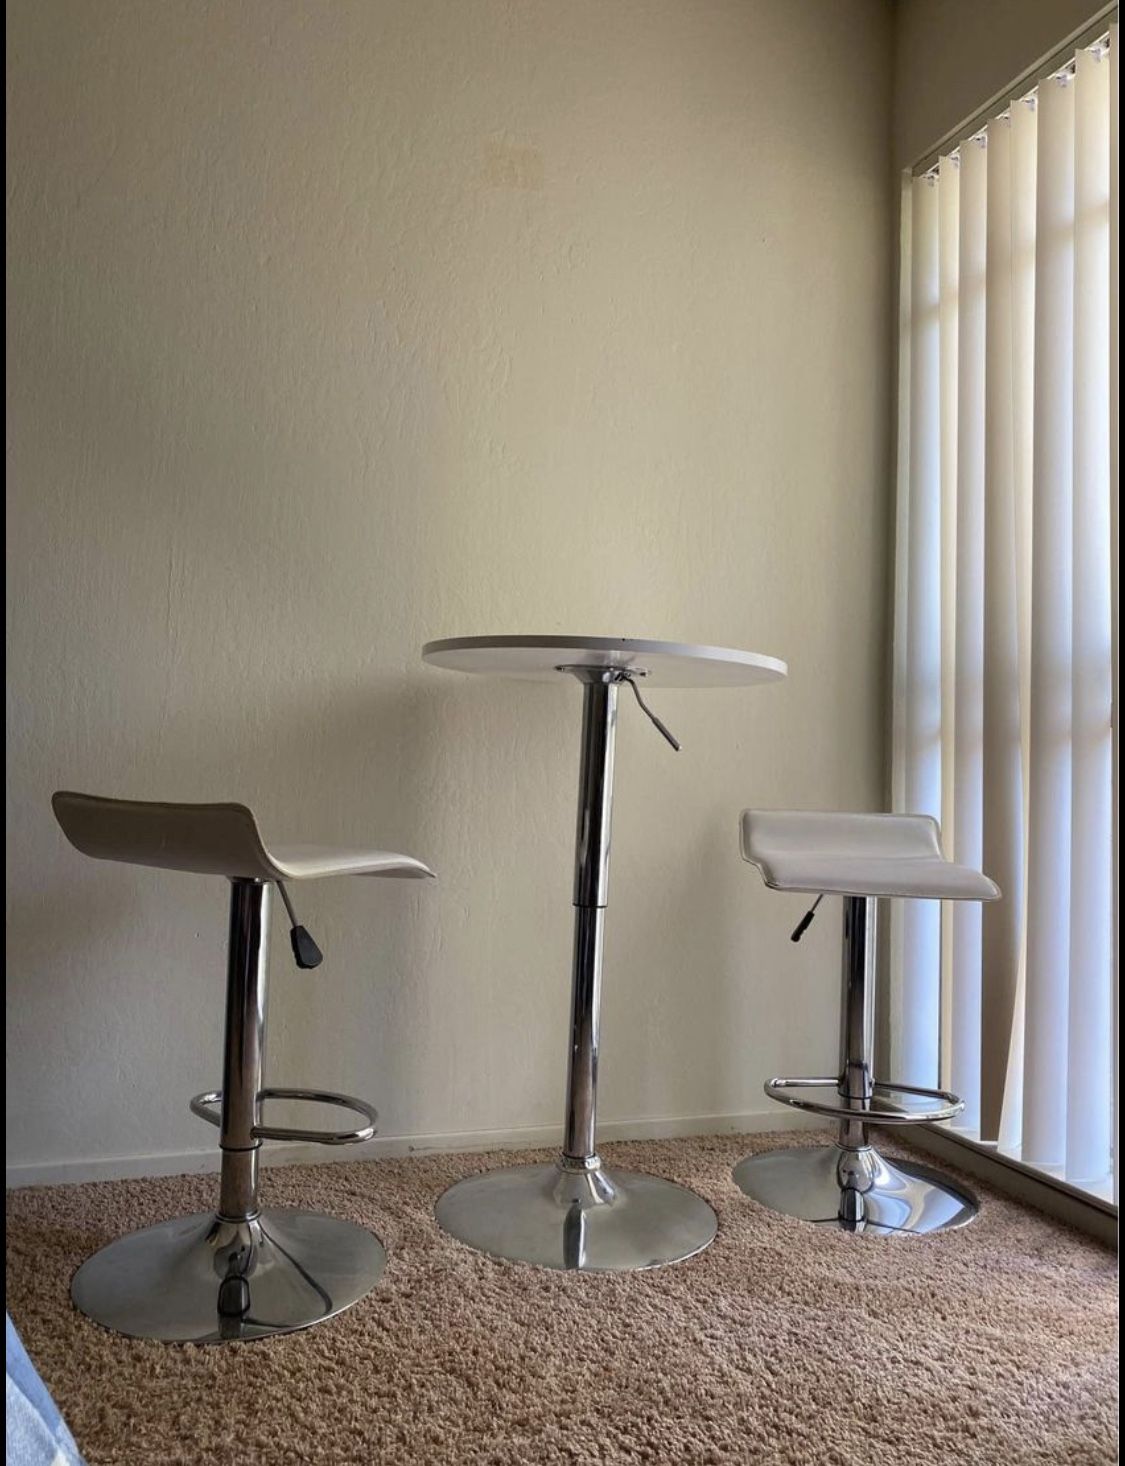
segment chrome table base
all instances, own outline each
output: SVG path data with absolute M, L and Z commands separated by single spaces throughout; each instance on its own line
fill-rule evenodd
M 645 1174 L 597 1168 L 571 1170 L 558 1164 L 510 1167 L 467 1178 L 448 1189 L 437 1201 L 436 1216 L 443 1229 L 468 1245 L 491 1256 L 522 1261 L 549 1268 L 590 1272 L 640 1270 L 682 1260 L 704 1249 L 714 1238 L 718 1224 L 713 1210 L 693 1192 L 674 1183 Z
M 735 1167 L 732 1178 L 745 1194 L 774 1210 L 809 1222 L 853 1232 L 922 1234 L 963 1226 L 978 1214 L 978 1200 L 935 1169 L 911 1162 L 889 1160 L 872 1147 L 851 1151 L 835 1145 L 769 1151 L 746 1158 Z
M 181 1217 L 119 1238 L 86 1261 L 75 1275 L 70 1292 L 78 1309 L 107 1328 L 126 1335 L 168 1341 L 206 1343 L 248 1340 L 302 1329 L 325 1320 L 359 1300 L 373 1287 L 385 1267 L 386 1253 L 376 1237 L 353 1222 L 299 1210 L 270 1209 L 249 1220 L 227 1221 L 207 1212 Z
M 596 1152 L 596 1115 L 602 958 L 608 889 L 617 700 L 620 683 L 646 675 L 642 669 L 560 665 L 556 670 L 576 677 L 584 688 L 573 903 L 575 911 L 570 1035 L 562 1152 L 556 1165 L 511 1167 L 464 1179 L 440 1196 L 435 1213 L 440 1227 L 464 1243 L 494 1257 L 577 1271 L 625 1271 L 649 1268 L 687 1258 L 709 1244 L 718 1230 L 715 1214 L 699 1196 L 673 1183 L 643 1174 L 605 1170 Z

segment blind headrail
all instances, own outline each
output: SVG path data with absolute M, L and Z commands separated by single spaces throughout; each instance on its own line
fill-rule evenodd
M 941 158 L 981 131 L 983 127 L 1005 111 L 1011 104 L 1024 96 L 1039 83 L 1062 69 L 1077 51 L 1098 41 L 1118 15 L 1118 0 L 1113 0 L 1093 15 L 1089 21 L 1066 38 L 993 96 L 970 116 L 954 127 L 913 164 L 909 171 L 915 177 L 927 174 L 935 167 Z

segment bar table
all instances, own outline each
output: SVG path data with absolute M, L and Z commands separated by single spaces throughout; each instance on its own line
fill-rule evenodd
M 615 735 L 619 689 L 625 683 L 665 738 L 678 748 L 674 738 L 644 703 L 639 688 L 736 688 L 784 678 L 787 664 L 775 658 L 741 650 L 626 638 L 559 636 L 490 636 L 446 639 L 425 644 L 422 655 L 427 664 L 460 672 L 547 681 L 572 678 L 584 687 L 573 905 L 575 909 L 572 1002 L 563 1147 L 554 1165 L 516 1165 L 466 1178 L 446 1190 L 437 1202 L 436 1217 L 442 1229 L 484 1254 L 558 1269 L 627 1272 L 688 1258 L 711 1243 L 718 1225 L 713 1211 L 696 1193 L 662 1178 L 604 1167 L 596 1149 L 596 1105 L 603 938 L 608 892 Z

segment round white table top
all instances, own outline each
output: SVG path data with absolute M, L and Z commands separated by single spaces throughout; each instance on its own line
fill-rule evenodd
M 462 672 L 549 681 L 566 674 L 559 669 L 582 666 L 622 669 L 644 674 L 644 687 L 733 687 L 771 681 L 787 676 L 786 662 L 763 654 L 733 649 L 630 638 L 559 636 L 491 636 L 444 639 L 427 643 L 421 652 L 424 660 L 432 665 Z

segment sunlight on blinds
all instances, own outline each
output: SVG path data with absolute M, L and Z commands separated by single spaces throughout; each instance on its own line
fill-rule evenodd
M 948 1085 L 966 1100 L 959 1128 L 1072 1182 L 1107 1194 L 1114 1163 L 1116 1072 L 1116 756 L 1117 270 L 1116 229 L 1117 26 L 904 189 L 902 329 L 894 734 L 895 807 L 940 818 L 949 855 L 995 878 L 1005 899 L 989 907 L 952 905 L 942 922 L 935 905 L 913 902 L 895 913 L 895 950 L 901 969 L 893 1062 L 910 1083 Z

